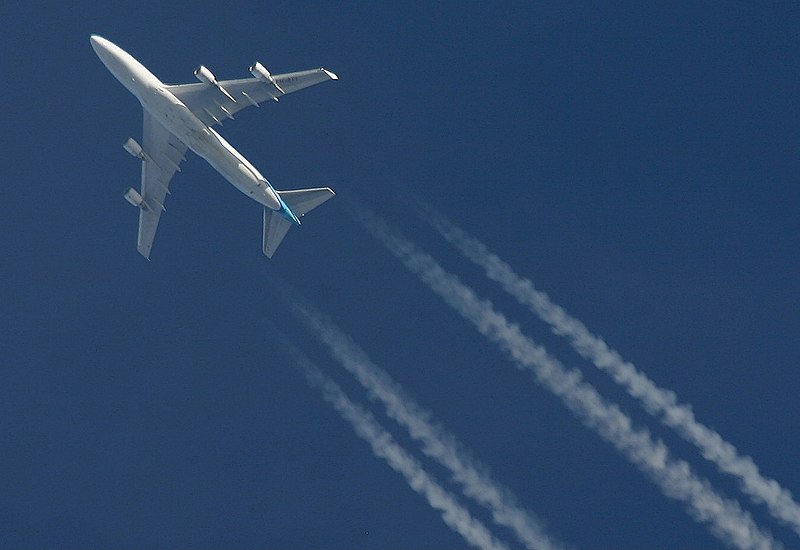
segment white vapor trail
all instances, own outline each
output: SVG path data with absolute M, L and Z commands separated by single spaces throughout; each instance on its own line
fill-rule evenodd
M 464 495 L 471 498 L 489 510 L 495 523 L 510 528 L 527 549 L 554 550 L 565 547 L 548 537 L 540 523 L 531 513 L 520 507 L 511 491 L 497 484 L 491 477 L 485 467 L 475 462 L 463 448 L 454 436 L 430 420 L 431 415 L 411 399 L 387 373 L 371 361 L 363 350 L 316 308 L 298 296 L 285 296 L 287 303 L 297 317 L 328 349 L 333 358 L 337 361 L 363 385 L 372 399 L 376 399 L 384 405 L 388 415 L 406 429 L 412 438 L 421 443 L 424 454 L 434 459 L 451 472 L 453 480 L 461 486 Z
M 631 419 L 616 406 L 603 399 L 593 386 L 584 381 L 579 371 L 565 367 L 529 338 L 522 334 L 517 326 L 495 310 L 491 302 L 480 299 L 455 276 L 445 271 L 433 258 L 361 206 L 356 211 L 348 209 L 363 226 L 413 273 L 465 319 L 473 324 L 479 332 L 506 352 L 519 369 L 532 372 L 537 382 L 560 398 L 567 408 L 585 424 L 609 442 L 660 487 L 664 495 L 683 502 L 692 517 L 709 528 L 710 532 L 726 544 L 739 548 L 757 548 L 761 549 L 781 547 L 768 532 L 762 531 L 736 501 L 724 498 L 715 491 L 706 480 L 699 478 L 685 461 L 672 458 L 662 441 L 654 441 L 647 430 L 633 428 Z
M 425 217 L 442 236 L 452 244 L 467 258 L 484 269 L 488 276 L 550 326 L 555 334 L 566 337 L 577 352 L 583 357 L 593 362 L 595 366 L 607 373 L 632 396 L 640 401 L 646 411 L 674 430 L 684 439 L 697 446 L 703 457 L 715 464 L 719 470 L 738 478 L 742 491 L 756 503 L 765 504 L 773 517 L 784 522 L 800 535 L 800 507 L 791 494 L 776 481 L 763 476 L 750 456 L 741 456 L 733 445 L 722 438 L 717 432 L 698 421 L 689 405 L 679 403 L 675 393 L 659 387 L 631 363 L 624 360 L 618 352 L 610 348 L 603 339 L 591 333 L 582 322 L 572 317 L 562 308 L 552 302 L 546 294 L 536 289 L 531 281 L 518 276 L 507 263 L 488 251 L 487 247 L 429 207 L 421 206 Z
M 497 540 L 483 524 L 472 516 L 451 494 L 444 489 L 421 467 L 419 463 L 400 446 L 388 432 L 381 427 L 372 414 L 352 402 L 344 393 L 341 388 L 309 362 L 301 358 L 296 358 L 297 365 L 302 371 L 311 385 L 319 389 L 325 399 L 352 427 L 358 436 L 368 442 L 375 456 L 385 460 L 388 465 L 403 476 L 414 491 L 426 498 L 431 507 L 439 511 L 445 523 L 464 538 L 470 545 L 482 549 L 508 550 L 507 546 Z

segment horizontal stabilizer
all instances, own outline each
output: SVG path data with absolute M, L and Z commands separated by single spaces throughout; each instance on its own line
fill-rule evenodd
M 271 258 L 282 241 L 292 224 L 292 223 L 279 212 L 264 207 L 263 214 L 263 239 L 262 244 L 263 248 L 263 252 L 267 257 Z
M 335 193 L 329 188 L 314 188 L 284 191 L 277 191 L 283 204 L 283 211 L 265 208 L 263 215 L 263 251 L 266 256 L 271 258 L 289 230 L 295 223 L 299 224 L 299 218 L 333 197 Z
M 281 198 L 289 208 L 298 218 L 303 216 L 335 195 L 332 189 L 327 188 L 317 188 L 282 191 L 277 191 Z

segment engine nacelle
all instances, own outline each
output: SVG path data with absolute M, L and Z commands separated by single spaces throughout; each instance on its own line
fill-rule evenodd
M 275 87 L 281 94 L 286 94 L 283 90 L 277 83 L 274 78 L 271 74 L 263 65 L 257 62 L 249 68 L 250 73 L 256 78 Z
M 141 195 L 133 188 L 130 188 L 125 192 L 124 197 L 130 204 L 139 208 L 145 209 L 145 204 Z
M 123 145 L 123 147 L 128 153 L 137 158 L 144 160 L 145 156 L 143 151 L 140 145 L 132 138 L 128 138 L 128 139 Z
M 194 74 L 199 81 L 208 84 L 212 85 L 216 85 L 217 81 L 215 76 L 209 69 L 202 65 L 194 71 Z
M 252 75 L 260 80 L 272 83 L 274 81 L 271 74 L 260 62 L 256 62 L 255 64 L 251 66 L 249 70 Z
M 235 104 L 236 102 L 235 98 L 219 84 L 214 74 L 209 69 L 202 65 L 194 71 L 194 74 L 199 81 L 208 85 L 214 86 L 216 88 L 228 99 Z M 229 115 L 230 118 L 233 118 Z

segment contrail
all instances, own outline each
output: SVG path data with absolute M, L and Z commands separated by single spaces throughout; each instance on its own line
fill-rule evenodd
M 372 399 L 376 399 L 384 405 L 388 415 L 409 431 L 411 437 L 421 443 L 423 452 L 450 470 L 454 481 L 461 486 L 464 495 L 471 498 L 489 510 L 495 523 L 510 528 L 527 548 L 541 550 L 556 550 L 565 546 L 552 540 L 545 532 L 539 521 L 518 505 L 516 497 L 508 490 L 492 480 L 487 468 L 475 462 L 453 435 L 430 420 L 431 414 L 415 403 L 387 373 L 372 362 L 363 350 L 348 336 L 335 326 L 330 319 L 301 297 L 286 290 L 285 285 L 275 285 L 276 290 L 297 317 L 328 349 L 333 358 L 337 361 L 363 385 Z
M 757 503 L 766 505 L 771 515 L 785 523 L 800 534 L 800 505 L 794 501 L 791 492 L 781 487 L 777 481 L 763 476 L 750 456 L 741 456 L 733 445 L 722 438 L 717 432 L 698 421 L 689 405 L 679 403 L 675 393 L 659 387 L 631 363 L 624 360 L 618 352 L 610 348 L 603 339 L 591 333 L 582 322 L 572 317 L 561 307 L 553 303 L 545 293 L 537 290 L 531 281 L 518 276 L 507 263 L 488 251 L 487 247 L 428 206 L 421 206 L 424 216 L 443 237 L 451 243 L 466 257 L 485 270 L 487 276 L 498 283 L 509 293 L 550 326 L 555 334 L 565 336 L 579 354 L 607 373 L 632 396 L 640 401 L 646 411 L 674 430 L 686 440 L 697 446 L 703 457 L 715 464 L 719 470 L 738 478 L 741 490 Z
M 483 336 L 499 345 L 510 357 L 519 369 L 533 372 L 536 381 L 559 397 L 568 409 L 586 425 L 612 444 L 629 460 L 658 485 L 666 496 L 684 502 L 691 516 L 697 521 L 707 525 L 711 533 L 727 544 L 739 548 L 774 548 L 782 546 L 755 524 L 750 514 L 742 510 L 738 503 L 720 496 L 706 480 L 695 475 L 687 462 L 671 458 L 663 442 L 653 440 L 648 431 L 634 428 L 631 419 L 616 406 L 605 401 L 594 388 L 583 380 L 579 371 L 565 367 L 529 338 L 521 333 L 518 326 L 507 321 L 503 315 L 497 312 L 489 301 L 481 300 L 455 276 L 445 271 L 435 260 L 361 206 L 356 209 L 349 208 L 352 215 L 359 222 L 412 272 L 464 318 L 472 323 Z
M 310 384 L 320 390 L 324 399 L 352 426 L 357 435 L 369 443 L 374 455 L 384 460 L 393 469 L 404 476 L 410 487 L 416 492 L 426 498 L 431 507 L 439 511 L 445 523 L 464 538 L 472 546 L 482 549 L 508 550 L 507 546 L 497 540 L 485 526 L 471 515 L 451 494 L 444 489 L 421 467 L 419 463 L 396 442 L 389 432 L 383 429 L 372 414 L 352 402 L 344 393 L 339 386 L 303 357 L 293 354 L 298 367 L 304 374 Z

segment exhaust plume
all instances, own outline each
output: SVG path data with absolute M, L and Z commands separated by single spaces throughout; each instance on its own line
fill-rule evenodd
M 449 470 L 454 481 L 461 486 L 463 494 L 489 510 L 495 523 L 509 528 L 527 549 L 552 550 L 565 547 L 549 538 L 540 523 L 532 514 L 520 506 L 511 491 L 497 484 L 490 476 L 487 468 L 474 460 L 453 435 L 430 420 L 431 414 L 415 403 L 387 373 L 372 362 L 363 350 L 348 336 L 335 326 L 331 320 L 312 305 L 295 293 L 287 290 L 285 284 L 275 284 L 274 288 L 281 294 L 284 302 L 301 322 L 327 347 L 331 356 L 359 381 L 368 392 L 371 399 L 379 401 L 385 408 L 388 415 L 406 429 L 411 437 L 421 443 L 423 452 Z
M 566 368 L 495 310 L 491 302 L 481 299 L 455 276 L 447 272 L 429 255 L 421 251 L 401 234 L 363 207 L 349 209 L 355 220 L 360 223 L 413 273 L 482 334 L 508 354 L 517 368 L 531 372 L 538 383 L 559 397 L 568 409 L 585 424 L 609 442 L 653 481 L 666 496 L 683 502 L 692 518 L 708 527 L 711 533 L 724 543 L 737 548 L 775 548 L 780 546 L 769 533 L 761 530 L 739 504 L 718 494 L 705 479 L 699 478 L 685 461 L 671 458 L 667 447 L 660 441 L 654 441 L 647 430 L 633 428 L 631 419 L 616 406 L 603 399 L 594 387 L 584 381 L 579 371 Z
M 440 486 L 420 465 L 417 461 L 396 442 L 389 432 L 383 429 L 372 414 L 353 403 L 335 383 L 296 351 L 294 354 L 296 363 L 310 384 L 321 392 L 323 397 L 352 427 L 358 436 L 368 442 L 374 455 L 382 459 L 394 470 L 402 475 L 413 490 L 426 498 L 431 507 L 439 511 L 443 520 L 449 527 L 462 536 L 467 543 L 476 548 L 488 550 L 508 550 L 507 546 L 496 539 L 488 529 L 479 521 L 471 516 L 467 509 L 460 505 L 454 497 Z
M 428 206 L 420 206 L 424 216 L 443 237 L 452 244 L 467 258 L 485 270 L 487 277 L 499 283 L 501 287 L 551 327 L 553 333 L 565 337 L 580 355 L 608 374 L 632 396 L 640 402 L 646 411 L 674 430 L 684 439 L 696 446 L 704 458 L 715 464 L 720 471 L 738 478 L 740 488 L 753 502 L 765 505 L 773 517 L 786 524 L 800 535 L 800 507 L 790 492 L 773 479 L 764 477 L 751 457 L 741 456 L 735 447 L 720 436 L 717 432 L 698 421 L 689 405 L 679 403 L 675 393 L 659 387 L 631 363 L 624 360 L 618 352 L 610 348 L 603 339 L 591 333 L 582 322 L 572 317 L 562 308 L 551 301 L 547 294 L 536 289 L 531 281 L 518 276 L 507 263 L 488 251 L 487 247 Z

